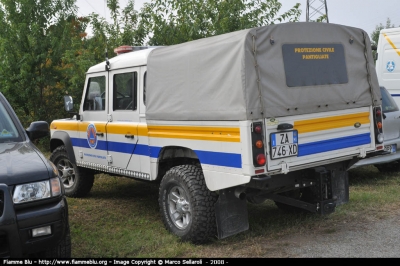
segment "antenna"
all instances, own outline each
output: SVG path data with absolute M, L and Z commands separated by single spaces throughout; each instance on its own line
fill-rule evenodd
M 108 71 L 110 70 L 110 63 L 108 57 L 108 53 L 107 49 L 108 41 L 106 36 L 105 41 L 105 59 L 106 63 L 105 70 Z M 107 15 L 106 8 L 107 4 L 106 0 L 104 0 L 104 9 L 106 21 L 107 21 Z
M 307 0 L 306 15 L 306 22 L 312 21 L 314 20 L 310 20 L 315 16 L 319 16 L 314 21 L 319 22 L 324 22 L 329 23 L 328 14 L 328 12 L 326 0 Z M 310 12 L 311 9 L 311 14 Z

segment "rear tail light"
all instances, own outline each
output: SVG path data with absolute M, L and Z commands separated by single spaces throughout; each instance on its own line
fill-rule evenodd
M 261 149 L 263 146 L 263 142 L 261 140 L 257 140 L 259 141 L 256 141 L 255 145 L 256 147 Z
M 266 163 L 266 157 L 265 155 L 263 137 L 264 139 L 263 130 L 263 126 L 262 122 L 254 122 L 251 127 L 252 131 L 251 133 L 252 143 L 253 163 L 255 167 L 261 167 L 265 165 Z
M 260 134 L 262 133 L 262 126 L 260 125 L 258 125 L 254 127 L 254 131 L 255 133 Z
M 261 165 L 265 165 L 266 161 L 266 158 L 264 154 L 259 154 L 256 159 L 258 164 Z

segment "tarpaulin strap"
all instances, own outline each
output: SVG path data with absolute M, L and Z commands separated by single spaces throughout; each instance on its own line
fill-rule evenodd
M 375 106 L 378 101 L 375 99 L 375 95 L 373 90 L 372 83 L 370 67 L 369 68 L 370 63 L 368 59 L 368 51 L 367 46 L 366 35 L 364 31 L 362 31 L 363 36 L 364 40 L 364 54 L 366 61 L 367 77 L 368 83 L 370 87 L 371 96 L 372 100 L 372 104 Z

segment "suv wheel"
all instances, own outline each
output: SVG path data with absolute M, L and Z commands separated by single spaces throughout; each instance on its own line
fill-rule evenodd
M 161 182 L 159 192 L 159 202 L 162 219 L 164 224 L 169 231 L 178 236 L 184 241 L 189 241 L 193 243 L 201 243 L 205 242 L 212 236 L 216 234 L 216 223 L 214 206 L 217 200 L 217 193 L 208 190 L 206 186 L 203 174 L 201 169 L 193 165 L 180 165 L 172 168 L 166 173 Z

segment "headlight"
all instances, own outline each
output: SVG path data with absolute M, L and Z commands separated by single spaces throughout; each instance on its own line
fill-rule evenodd
M 38 182 L 25 184 L 16 186 L 13 196 L 13 203 L 18 204 L 48 198 L 60 195 L 61 193 L 61 188 L 59 178 L 53 178 L 49 180 Z

